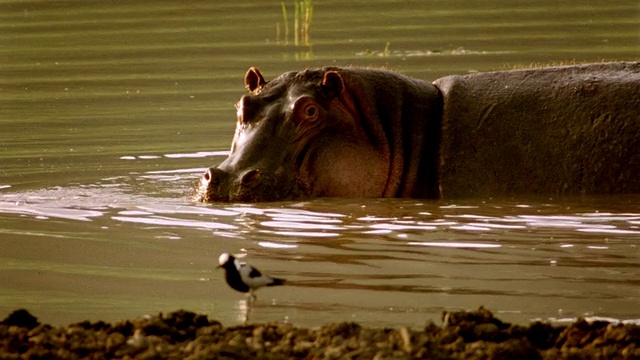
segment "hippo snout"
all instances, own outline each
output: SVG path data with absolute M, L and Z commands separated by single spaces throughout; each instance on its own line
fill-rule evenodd
M 207 169 L 196 183 L 194 196 L 195 200 L 207 202 L 218 201 L 255 201 L 256 193 L 257 188 L 261 181 L 261 172 L 257 169 L 253 169 L 233 174 L 225 171 L 217 167 L 213 167 Z
M 203 201 L 207 202 L 212 201 L 229 201 L 229 182 L 230 174 L 218 168 L 213 167 L 205 170 L 195 185 L 194 198 L 198 201 Z
M 228 181 L 230 177 L 229 174 L 217 168 L 208 168 L 202 176 L 202 181 L 205 186 L 215 192 L 220 194 L 224 189 L 228 190 Z

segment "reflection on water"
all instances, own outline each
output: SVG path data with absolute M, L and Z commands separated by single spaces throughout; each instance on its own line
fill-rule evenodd
M 423 2 L 369 1 L 366 5 L 341 1 L 314 1 L 311 35 L 304 46 L 286 43 L 284 26 L 294 21 L 290 1 L 285 22 L 281 5 L 260 0 L 232 1 L 222 0 L 194 6 L 176 2 L 53 2 L 13 1 L 0 3 L 2 85 L 0 92 L 0 316 L 18 307 L 27 307 L 44 321 L 61 324 L 88 319 L 113 320 L 180 308 L 204 312 L 226 323 L 238 323 L 247 313 L 242 307 L 242 295 L 230 290 L 213 267 L 220 252 L 241 253 L 262 269 L 289 279 L 289 286 L 263 289 L 251 312 L 251 321 L 286 320 L 306 326 L 347 319 L 378 326 L 395 325 L 421 326 L 426 319 L 438 319 L 443 309 L 473 309 L 483 304 L 508 320 L 523 322 L 538 318 L 560 320 L 583 316 L 639 321 L 639 197 L 551 199 L 545 198 L 477 199 L 461 202 L 422 202 L 414 200 L 321 200 L 264 204 L 193 204 L 184 195 L 205 168 L 220 162 L 227 154 L 236 120 L 234 104 L 243 93 L 242 77 L 248 66 L 258 66 L 270 79 L 286 71 L 331 65 L 386 67 L 426 81 L 451 74 L 544 64 L 638 59 L 638 1 L 559 3 L 555 1 L 509 2 L 427 1 Z
M 469 309 L 484 305 L 498 312 L 504 318 L 522 322 L 537 318 L 558 320 L 580 316 L 596 316 L 640 322 L 638 240 L 640 233 L 640 198 L 504 199 L 456 202 L 426 202 L 396 199 L 344 200 L 331 199 L 251 205 L 237 204 L 194 204 L 179 198 L 161 195 L 177 186 L 185 188 L 201 173 L 201 169 L 171 172 L 172 181 L 162 180 L 168 174 L 154 170 L 125 177 L 110 178 L 97 184 L 54 188 L 38 191 L 7 193 L 0 197 L 0 219 L 4 238 L 0 267 L 7 277 L 2 280 L 5 295 L 0 297 L 0 308 L 6 312 L 31 297 L 27 304 L 57 321 L 67 321 L 69 316 L 55 315 L 51 300 L 73 308 L 83 291 L 75 284 L 101 282 L 98 292 L 115 298 L 130 295 L 128 286 L 144 284 L 137 298 L 154 298 L 156 293 L 167 293 L 164 306 L 189 308 L 210 313 L 214 317 L 233 322 L 279 320 L 315 325 L 331 320 L 353 320 L 376 325 L 419 325 L 427 318 L 437 319 L 442 309 Z M 263 289 L 250 312 L 241 295 L 226 287 L 221 274 L 212 270 L 218 253 L 225 251 L 240 253 L 274 275 L 286 277 L 289 285 L 280 289 Z M 96 255 L 77 257 L 78 236 L 99 242 L 91 246 Z M 13 279 L 27 279 L 26 284 L 38 285 L 40 279 L 51 282 L 35 295 Z M 55 240 L 57 257 L 31 251 L 36 248 L 48 246 Z M 123 257 L 113 263 L 106 262 L 100 253 Z M 152 198 L 137 189 L 153 185 Z M 183 291 L 192 294 L 186 302 L 179 294 Z M 130 310 L 140 309 L 140 304 L 124 306 Z M 159 311 L 155 302 L 153 306 L 142 311 Z M 67 259 L 75 259 L 79 264 L 70 266 Z M 117 318 L 117 313 L 107 312 L 106 317 Z

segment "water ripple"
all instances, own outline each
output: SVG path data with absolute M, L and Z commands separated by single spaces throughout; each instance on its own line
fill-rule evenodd
M 118 221 L 134 223 L 155 225 L 164 226 L 174 226 L 195 228 L 219 230 L 221 229 L 226 230 L 233 230 L 238 228 L 232 225 L 220 223 L 203 221 L 179 219 L 155 216 L 147 217 L 117 216 L 113 216 L 112 219 Z
M 411 241 L 407 243 L 408 245 L 427 246 L 439 247 L 456 248 L 462 249 L 463 248 L 499 248 L 503 246 L 499 244 L 475 243 L 471 243 L 449 242 L 411 242 Z
M 43 220 L 51 218 L 56 218 L 83 221 L 91 221 L 93 218 L 103 216 L 103 212 L 92 210 L 83 209 L 61 208 L 50 207 L 38 205 L 30 205 L 19 202 L 15 203 L 4 202 L 0 202 L 0 213 L 7 213 L 31 215 Z

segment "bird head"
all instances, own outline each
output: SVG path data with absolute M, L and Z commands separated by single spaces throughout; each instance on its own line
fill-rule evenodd
M 217 268 L 225 268 L 229 266 L 233 266 L 234 265 L 235 257 L 232 255 L 228 253 L 222 253 L 219 257 L 218 261 L 219 265 L 218 264 Z

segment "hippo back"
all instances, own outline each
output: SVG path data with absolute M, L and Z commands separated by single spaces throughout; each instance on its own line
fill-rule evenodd
M 443 94 L 444 101 L 440 155 L 440 184 L 443 197 L 494 196 L 521 193 L 539 193 L 543 194 L 640 193 L 640 63 L 604 63 L 596 64 L 470 74 L 465 76 L 448 76 L 433 82 Z

